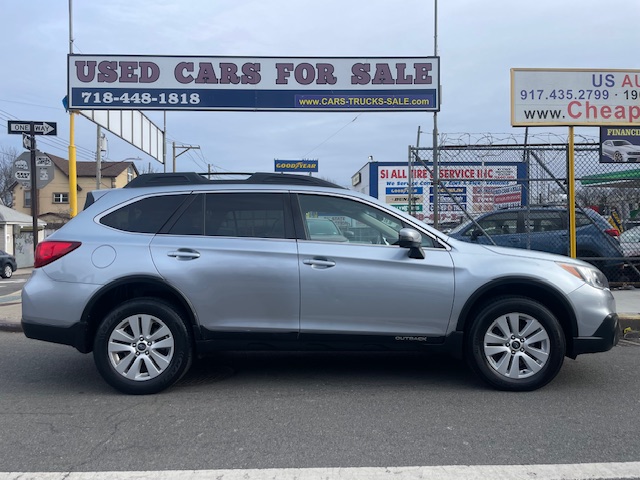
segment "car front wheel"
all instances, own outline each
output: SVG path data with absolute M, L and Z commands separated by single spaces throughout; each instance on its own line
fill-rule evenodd
M 4 278 L 11 278 L 13 273 L 13 269 L 12 269 L 11 265 L 7 264 L 2 268 L 1 276 Z
M 558 321 L 548 309 L 538 302 L 527 298 L 514 296 L 498 298 L 480 310 L 473 323 L 467 338 L 467 357 L 472 368 L 484 381 L 501 390 L 520 391 L 534 390 L 547 384 L 557 375 L 563 363 L 566 349 L 564 333 Z
M 151 298 L 142 298 L 125 302 L 109 313 L 99 327 L 94 340 L 94 359 L 99 372 L 110 385 L 123 393 L 134 394 L 151 394 L 164 390 L 179 380 L 187 371 L 190 366 L 193 355 L 190 331 L 172 306 L 164 301 Z

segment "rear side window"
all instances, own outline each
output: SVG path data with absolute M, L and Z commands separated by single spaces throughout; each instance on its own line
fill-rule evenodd
M 581 212 L 576 212 L 576 227 L 580 227 L 589 225 L 593 225 L 593 223 L 598 223 L 592 221 L 588 216 Z
M 212 193 L 206 195 L 204 207 L 204 225 L 205 235 L 214 236 L 252 237 L 265 238 L 286 238 L 285 231 L 285 203 L 286 195 L 279 193 Z
M 527 231 L 535 233 L 542 232 L 546 232 L 562 230 L 566 230 L 562 217 L 558 211 L 535 211 L 529 212 L 525 211 L 524 213 L 525 225 L 527 225 Z
M 281 193 L 210 193 L 198 195 L 185 210 L 167 232 L 173 235 L 205 235 L 215 237 L 247 237 L 270 238 L 285 238 L 285 195 Z
M 101 224 L 123 231 L 141 233 L 157 233 L 178 208 L 185 200 L 188 195 L 162 195 L 145 198 L 127 205 L 104 216 L 100 221 Z

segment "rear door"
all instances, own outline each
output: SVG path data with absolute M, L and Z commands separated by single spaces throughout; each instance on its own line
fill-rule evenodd
M 564 255 L 568 255 L 568 239 L 566 223 L 566 215 L 556 209 L 551 210 L 539 210 L 523 211 L 525 230 L 524 243 L 523 248 Z
M 297 245 L 294 237 L 289 196 L 286 192 L 247 193 L 243 192 L 222 192 L 196 195 L 194 200 L 175 223 L 166 228 L 164 233 L 156 235 L 151 244 L 152 257 L 160 273 L 185 296 L 194 308 L 201 326 L 215 336 L 223 332 L 253 335 L 257 332 L 268 334 L 285 334 L 293 338 L 297 337 L 299 326 L 299 282 Z

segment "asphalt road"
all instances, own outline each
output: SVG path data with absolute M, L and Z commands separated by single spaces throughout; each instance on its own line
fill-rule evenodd
M 8 279 L 0 278 L 0 298 L 6 295 L 15 294 L 19 294 L 22 288 L 29 277 L 31 272 L 26 273 L 15 273 L 12 277 Z
M 549 386 L 531 393 L 504 393 L 483 386 L 463 364 L 445 357 L 427 357 L 414 354 L 285 354 L 281 353 L 219 354 L 199 361 L 179 384 L 160 395 L 141 397 L 119 395 L 100 379 L 90 355 L 83 355 L 68 347 L 29 340 L 19 333 L 0 332 L 0 472 L 25 471 L 116 471 L 312 467 L 372 467 L 422 465 L 501 465 L 612 462 L 631 462 L 640 459 L 637 413 L 640 406 L 640 346 L 625 343 L 604 354 L 580 356 L 576 362 L 568 359 L 558 377 Z

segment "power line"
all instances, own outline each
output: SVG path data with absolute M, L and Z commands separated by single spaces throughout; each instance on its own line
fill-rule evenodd
M 353 123 L 358 119 L 361 114 L 359 114 L 355 117 L 349 122 L 339 129 L 334 133 L 328 137 L 323 141 L 304 155 L 303 154 L 303 158 L 307 158 L 309 154 L 327 142 L 347 127 Z

